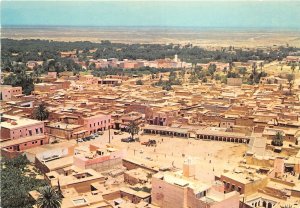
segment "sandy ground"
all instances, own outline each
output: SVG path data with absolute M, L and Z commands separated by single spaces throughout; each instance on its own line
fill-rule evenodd
M 188 159 L 189 159 L 196 164 L 196 178 L 200 178 L 204 181 L 213 181 L 215 175 L 219 175 L 225 169 L 232 169 L 237 166 L 239 162 L 243 160 L 243 155 L 247 147 L 243 144 L 238 144 L 213 141 L 204 141 L 192 139 L 173 138 L 169 137 L 163 137 L 156 135 L 139 135 L 140 141 L 148 141 L 149 138 L 154 139 L 158 142 L 157 147 L 147 147 L 139 142 L 127 143 L 121 142 L 121 138 L 125 138 L 129 136 L 127 133 L 120 135 L 112 135 L 111 143 L 114 147 L 127 150 L 127 158 L 133 159 L 140 162 L 142 164 L 152 164 L 158 167 L 165 166 L 172 167 L 172 165 L 178 169 L 182 169 L 183 162 Z M 104 135 L 91 142 L 104 145 L 108 143 L 108 131 L 106 131 Z
M 250 48 L 255 47 L 261 47 L 279 45 L 286 45 L 287 43 L 292 46 L 300 46 L 300 31 L 271 31 L 267 30 L 259 31 L 250 30 L 246 31 L 238 30 L 224 30 L 216 29 L 212 30 L 190 29 L 142 28 L 60 28 L 1 28 L 2 38 L 25 39 L 45 39 L 61 41 L 84 41 L 99 42 L 102 40 L 110 40 L 111 42 L 128 43 L 153 43 L 166 44 L 170 43 L 179 44 L 185 44 L 190 43 L 204 47 L 223 47 L 232 45 L 236 47 L 246 47 Z

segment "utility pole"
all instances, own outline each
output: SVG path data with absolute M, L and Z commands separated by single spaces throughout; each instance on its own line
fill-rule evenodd
M 108 126 L 109 132 L 109 144 L 111 142 L 110 137 L 110 125 Z

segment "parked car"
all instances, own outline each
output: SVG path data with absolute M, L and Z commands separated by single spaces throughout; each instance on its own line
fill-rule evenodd
M 136 141 L 132 138 L 130 137 L 127 138 L 124 138 L 120 140 L 123 142 L 127 142 L 127 143 Z
M 94 139 L 92 135 L 88 136 L 85 138 L 88 140 Z
M 149 157 L 144 158 L 150 161 L 152 161 L 154 160 L 150 157 Z
M 83 140 L 81 139 L 77 139 L 77 142 L 83 142 Z
M 150 146 L 156 146 L 156 140 L 153 140 L 149 139 L 148 141 L 140 143 L 143 145 Z
M 114 135 L 122 135 L 124 133 L 121 131 L 114 131 Z
M 105 133 L 102 131 L 98 131 L 98 135 L 103 135 Z
M 90 135 L 94 138 L 99 136 L 99 134 L 98 133 L 94 133 Z

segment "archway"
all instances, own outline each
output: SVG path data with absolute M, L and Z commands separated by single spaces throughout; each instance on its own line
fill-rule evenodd
M 263 201 L 263 207 L 266 207 L 267 205 L 266 201 Z
M 269 202 L 267 208 L 272 208 L 272 204 L 273 203 Z

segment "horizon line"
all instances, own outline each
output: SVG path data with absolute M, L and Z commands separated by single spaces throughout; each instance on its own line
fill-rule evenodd
M 300 27 L 292 26 L 288 27 L 268 26 L 269 27 L 263 26 L 252 26 L 254 27 L 246 26 L 229 26 L 225 27 L 215 26 L 184 26 L 180 25 L 176 26 L 166 25 L 38 25 L 8 24 L 1 24 L 0 28 L 20 28 L 18 29 L 27 28 L 61 28 L 66 27 L 71 28 L 69 27 L 78 28 L 85 28 L 83 27 L 90 28 L 193 28 L 202 29 L 200 28 L 207 29 L 285 29 L 283 30 L 290 29 L 295 29 L 300 30 Z

